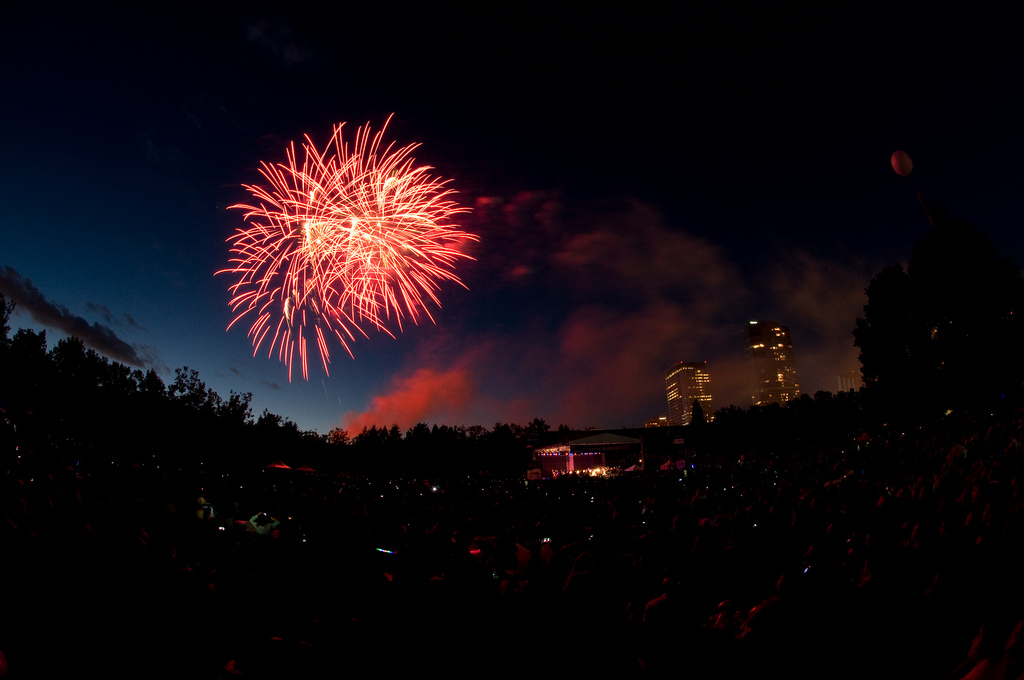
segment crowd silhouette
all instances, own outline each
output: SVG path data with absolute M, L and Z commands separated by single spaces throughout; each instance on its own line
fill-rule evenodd
M 520 673 L 614 672 L 639 675 L 708 672 L 724 677 L 748 677 L 767 672 L 819 677 L 1019 678 L 1024 672 L 1018 650 L 1024 607 L 1020 590 L 1021 474 L 1024 411 L 980 416 L 952 415 L 917 429 L 782 450 L 691 451 L 687 470 L 533 481 L 472 476 L 441 480 L 329 475 L 272 469 L 212 478 L 131 467 L 84 475 L 58 457 L 21 453 L 5 461 L 2 529 L 6 622 L 0 642 L 14 677 L 49 677 L 94 668 L 107 677 L 235 677 L 328 676 L 350 669 L 467 674 L 510 667 Z

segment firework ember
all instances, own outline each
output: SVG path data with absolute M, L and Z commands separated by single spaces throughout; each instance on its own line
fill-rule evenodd
M 229 288 L 235 317 L 228 329 L 247 316 L 252 320 L 249 333 L 256 354 L 264 345 L 287 366 L 290 381 L 296 357 L 304 378 L 308 380 L 308 358 L 313 341 L 326 373 L 330 358 L 328 339 L 333 335 L 351 356 L 350 342 L 372 328 L 391 334 L 402 329 L 405 320 L 433 319 L 429 307 L 440 304 L 438 293 L 443 280 L 463 284 L 453 270 L 459 258 L 469 258 L 459 247 L 477 238 L 450 223 L 451 217 L 469 210 L 456 204 L 446 181 L 430 176 L 431 167 L 417 166 L 411 154 L 419 145 L 381 147 L 385 128 L 371 136 L 369 125 L 357 129 L 351 147 L 344 141 L 340 123 L 321 152 L 307 135 L 298 153 L 294 143 L 287 150 L 285 163 L 261 163 L 260 172 L 267 186 L 244 186 L 253 195 L 254 203 L 230 206 L 245 211 L 247 226 L 231 235 L 231 267 L 221 271 L 238 278 Z

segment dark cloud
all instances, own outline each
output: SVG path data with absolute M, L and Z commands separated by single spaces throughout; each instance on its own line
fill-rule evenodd
M 152 362 L 141 357 L 138 348 L 124 341 L 110 327 L 95 323 L 91 324 L 83 318 L 70 313 L 67 309 L 47 299 L 32 283 L 13 268 L 7 266 L 0 268 L 0 291 L 16 303 L 19 308 L 29 313 L 33 319 L 46 326 L 79 338 L 87 346 L 119 362 L 142 368 L 148 368 Z
M 798 250 L 767 251 L 756 262 L 740 263 L 724 246 L 672 224 L 654 206 L 636 201 L 605 202 L 600 205 L 562 203 L 559 197 L 534 191 L 511 199 L 477 202 L 490 212 L 477 222 L 486 235 L 477 254 L 482 269 L 499 273 L 493 278 L 527 287 L 530 293 L 502 313 L 518 322 L 492 328 L 438 327 L 389 381 L 382 382 L 365 409 L 345 413 L 340 423 L 352 433 L 365 425 L 398 423 L 404 429 L 418 422 L 487 423 L 490 413 L 520 424 L 534 417 L 575 427 L 634 425 L 667 412 L 664 382 L 665 371 L 678 361 L 708 361 L 715 407 L 749 406 L 751 372 L 744 351 L 744 330 L 750 318 L 769 318 L 792 327 L 802 391 L 837 390 L 837 375 L 855 376 L 858 364 L 851 331 L 864 303 L 864 287 L 872 268 L 869 263 L 819 256 Z M 561 312 L 558 324 L 537 323 L 530 312 L 540 304 L 533 292 L 540 291 Z M 489 283 L 478 277 L 473 283 L 486 290 Z
M 145 366 L 152 369 L 161 374 L 171 374 L 172 368 L 161 361 L 159 354 L 156 349 L 148 345 L 134 344 L 132 346 L 141 358 Z
M 105 323 L 113 326 L 128 327 L 138 329 L 139 325 L 130 314 L 115 315 L 107 306 L 101 304 L 90 302 L 86 302 L 86 309 L 91 313 L 100 315 Z
M 296 40 L 292 34 L 292 30 L 286 25 L 266 20 L 253 20 L 246 27 L 246 39 L 263 51 L 287 67 L 301 66 L 313 62 L 313 52 L 308 46 Z
M 677 361 L 711 360 L 713 379 L 726 404 L 739 399 L 747 400 L 738 311 L 750 296 L 741 273 L 716 244 L 666 223 L 659 210 L 640 202 L 626 201 L 597 205 L 564 204 L 559 197 L 535 192 L 487 205 L 500 207 L 487 220 L 498 247 L 484 239 L 479 262 L 505 279 L 535 287 L 514 306 L 506 308 L 506 316 L 519 321 L 499 328 L 432 330 L 433 343 L 425 343 L 415 357 L 382 386 L 364 411 L 346 413 L 341 423 L 352 432 L 364 425 L 395 423 L 407 428 L 419 421 L 477 423 L 494 413 L 517 423 L 537 417 L 578 427 L 641 422 L 665 412 L 664 371 Z M 538 306 L 533 290 L 541 290 L 560 310 L 561 321 L 552 325 L 535 323 L 530 311 Z

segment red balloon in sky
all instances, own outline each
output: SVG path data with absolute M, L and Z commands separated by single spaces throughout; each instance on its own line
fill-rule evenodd
M 893 170 L 900 176 L 907 176 L 912 172 L 913 164 L 911 157 L 905 152 L 901 150 L 897 150 L 892 155 L 890 160 Z

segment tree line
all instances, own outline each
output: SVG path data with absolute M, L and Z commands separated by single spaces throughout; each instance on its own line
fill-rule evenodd
M 251 409 L 252 394 L 232 391 L 225 399 L 206 386 L 195 369 L 179 368 L 168 386 L 155 370 L 141 371 L 107 359 L 71 336 L 48 348 L 45 332 L 21 329 L 10 336 L 9 319 L 15 305 L 0 294 L 0 445 L 5 456 L 57 451 L 61 460 L 88 469 L 115 466 L 135 468 L 239 471 L 260 469 L 277 459 L 292 467 L 307 465 L 324 472 L 399 473 L 404 475 L 467 474 L 520 475 L 528 464 L 531 446 L 565 442 L 581 434 L 563 425 L 554 431 L 539 417 L 525 426 L 499 422 L 492 427 L 415 424 L 403 433 L 397 424 L 366 427 L 354 434 L 337 427 L 326 434 L 300 430 L 294 422 L 266 410 L 256 418 Z M 778 446 L 849 435 L 890 425 L 900 427 L 927 422 L 951 413 L 1014 408 L 1021 404 L 1024 370 L 1024 278 L 1010 259 L 1002 257 L 981 230 L 936 210 L 933 225 L 916 247 L 906 269 L 898 263 L 884 268 L 866 287 L 868 300 L 852 334 L 859 349 L 864 388 L 852 393 L 806 395 L 784 406 L 721 408 L 711 423 L 698 416 L 687 430 L 688 442 L 712 446 Z M 670 450 L 676 434 L 650 433 L 644 435 L 649 448 Z
M 231 391 L 226 399 L 207 386 L 195 369 L 178 368 L 169 386 L 154 369 L 143 371 L 106 358 L 71 336 L 48 348 L 46 332 L 20 328 L 11 336 L 9 321 L 15 305 L 0 293 L 0 444 L 5 455 L 15 456 L 55 453 L 61 462 L 88 471 L 111 467 L 200 472 L 257 470 L 279 460 L 291 467 L 308 466 L 317 471 L 334 472 L 427 474 L 454 473 L 520 474 L 528 461 L 528 446 L 548 434 L 550 427 L 538 417 L 525 426 L 500 422 L 491 427 L 416 424 L 403 433 L 397 425 L 368 427 L 353 435 L 338 427 L 325 434 L 301 430 L 294 422 L 267 410 L 255 417 L 251 407 L 252 393 Z

